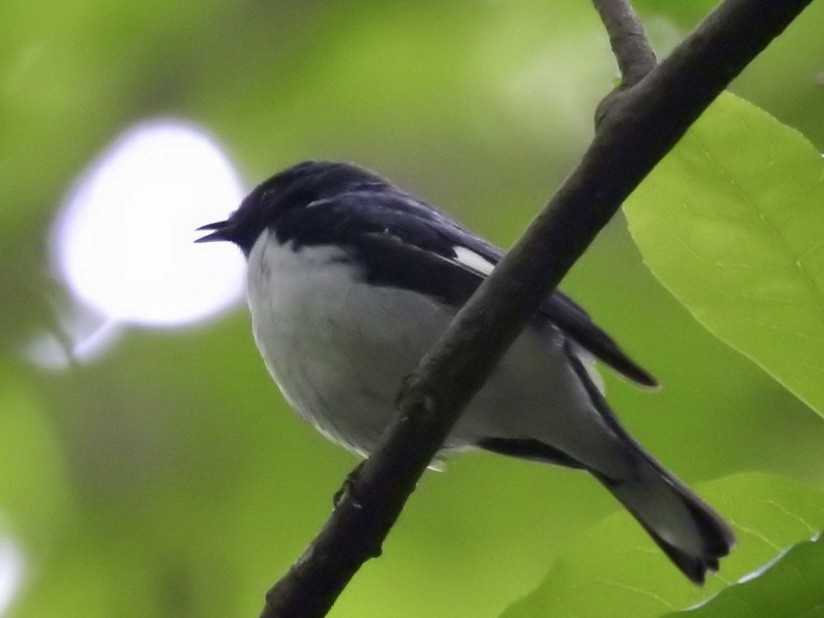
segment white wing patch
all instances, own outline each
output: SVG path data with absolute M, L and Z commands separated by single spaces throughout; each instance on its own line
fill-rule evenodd
M 577 344 L 575 344 L 572 351 L 577 357 L 588 376 L 601 394 L 605 396 L 605 383 L 596 366 L 596 358 Z
M 460 264 L 474 271 L 484 275 L 489 275 L 493 270 L 495 265 L 477 253 L 462 246 L 454 246 L 453 249 L 455 256 L 454 260 Z

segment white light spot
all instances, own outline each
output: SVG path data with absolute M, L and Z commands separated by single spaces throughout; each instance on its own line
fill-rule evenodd
M 8 610 L 21 586 L 25 569 L 23 556 L 18 546 L 10 537 L 0 538 L 0 616 Z
M 455 261 L 483 275 L 489 275 L 493 270 L 495 265 L 477 253 L 471 250 L 461 246 L 453 247 L 455 255 Z
M 242 288 L 243 259 L 239 251 L 227 243 L 195 245 L 195 227 L 225 218 L 239 205 L 243 191 L 234 169 L 214 140 L 194 126 L 174 121 L 151 121 L 135 126 L 114 142 L 82 176 L 58 215 L 53 228 L 52 253 L 56 268 L 77 298 L 102 315 L 106 335 L 111 335 L 114 323 L 142 324 L 159 327 L 178 326 L 211 316 L 238 301 Z M 98 349 L 93 341 L 90 349 Z

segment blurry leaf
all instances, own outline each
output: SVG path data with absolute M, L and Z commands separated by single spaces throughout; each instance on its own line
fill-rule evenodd
M 627 202 L 625 209 L 633 236 L 651 270 L 707 329 L 762 367 L 817 412 L 824 413 L 824 297 L 824 162 L 812 146 L 798 133 L 747 102 L 726 94 L 713 105 Z
M 809 618 L 824 616 L 824 544 L 817 535 L 814 539 L 797 544 L 750 576 L 743 578 L 739 583 L 724 590 L 708 602 L 692 609 L 670 614 L 670 616 L 717 618 L 771 618 L 778 616 L 785 618 Z
M 27 536 L 51 542 L 51 536 L 70 518 L 71 498 L 60 444 L 55 434 L 55 430 L 47 418 L 37 397 L 16 374 L 0 369 L 0 436 L 4 437 L 0 455 L 0 511 L 8 514 L 13 527 Z
M 685 3 L 669 2 L 663 2 L 659 0 L 637 0 L 633 4 L 635 9 L 639 12 L 644 20 L 645 30 L 649 29 L 649 24 L 665 18 L 676 21 L 681 27 L 692 28 L 712 10 L 717 3 L 710 0 L 694 0 Z
M 526 598 L 514 604 L 503 614 L 504 618 L 526 618 L 541 615 L 583 618 L 629 617 L 636 618 L 652 617 L 695 605 L 771 559 L 786 548 L 802 539 L 808 539 L 824 526 L 824 492 L 774 476 L 757 473 L 748 473 L 724 478 L 704 485 L 699 493 L 723 514 L 734 528 L 738 543 L 729 557 L 722 560 L 720 573 L 709 578 L 704 588 L 694 587 L 678 572 L 629 515 L 624 512 L 609 517 L 589 530 L 584 537 L 571 545 L 552 567 L 541 585 Z

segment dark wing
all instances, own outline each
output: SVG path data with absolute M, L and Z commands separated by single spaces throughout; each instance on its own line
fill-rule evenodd
M 622 375 L 639 384 L 649 387 L 657 387 L 658 383 L 654 376 L 634 362 L 606 332 L 596 325 L 582 308 L 561 292 L 555 291 L 548 297 L 540 308 L 540 312 L 583 348 Z
M 456 242 L 451 238 L 452 231 L 459 231 L 456 224 L 443 215 L 398 192 L 385 190 L 361 190 L 310 203 L 307 207 L 286 212 L 277 221 L 275 232 L 281 242 L 292 241 L 296 247 L 318 245 L 339 245 L 352 254 L 352 262 L 362 268 L 365 279 L 374 285 L 400 288 L 427 294 L 451 306 L 460 307 L 471 295 L 483 279 L 482 275 L 462 267 L 455 259 Z
M 367 280 L 373 284 L 412 290 L 427 294 L 455 307 L 461 307 L 504 254 L 500 249 L 456 224 L 453 220 L 410 196 L 391 190 L 362 190 L 311 203 L 306 209 L 296 209 L 283 215 L 278 222 L 277 235 L 282 242 L 292 240 L 297 245 L 338 244 L 345 238 L 347 249 L 354 252 Z M 656 380 L 627 356 L 610 336 L 596 325 L 582 308 L 562 293 L 555 290 L 538 311 L 580 346 L 629 379 L 646 386 L 657 386 Z

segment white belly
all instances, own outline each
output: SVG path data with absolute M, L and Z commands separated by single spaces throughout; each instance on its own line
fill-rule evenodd
M 261 239 L 256 243 L 249 257 L 247 292 L 256 342 L 270 371 L 290 404 L 327 436 L 363 454 L 377 442 L 393 412 L 393 402 L 403 378 L 413 370 L 422 355 L 448 322 L 450 316 L 445 309 L 417 294 L 399 290 L 369 286 L 353 278 L 353 265 L 333 261 L 345 258 L 342 251 L 328 247 L 304 247 L 296 253 L 289 244 L 280 247 L 275 241 L 265 242 Z M 403 303 L 404 319 L 398 319 L 399 301 Z
M 415 292 L 363 284 L 339 248 L 306 246 L 295 252 L 290 243 L 281 246 L 265 233 L 250 252 L 247 281 L 247 292 L 256 341 L 267 366 L 290 404 L 328 437 L 363 455 L 372 450 L 392 417 L 394 401 L 402 382 L 453 317 L 450 309 Z M 476 396 L 447 442 L 451 449 L 469 445 L 484 437 L 539 439 L 586 461 L 594 450 L 609 459 L 613 437 L 594 410 L 566 360 L 558 336 L 529 329 L 514 344 L 489 382 Z

